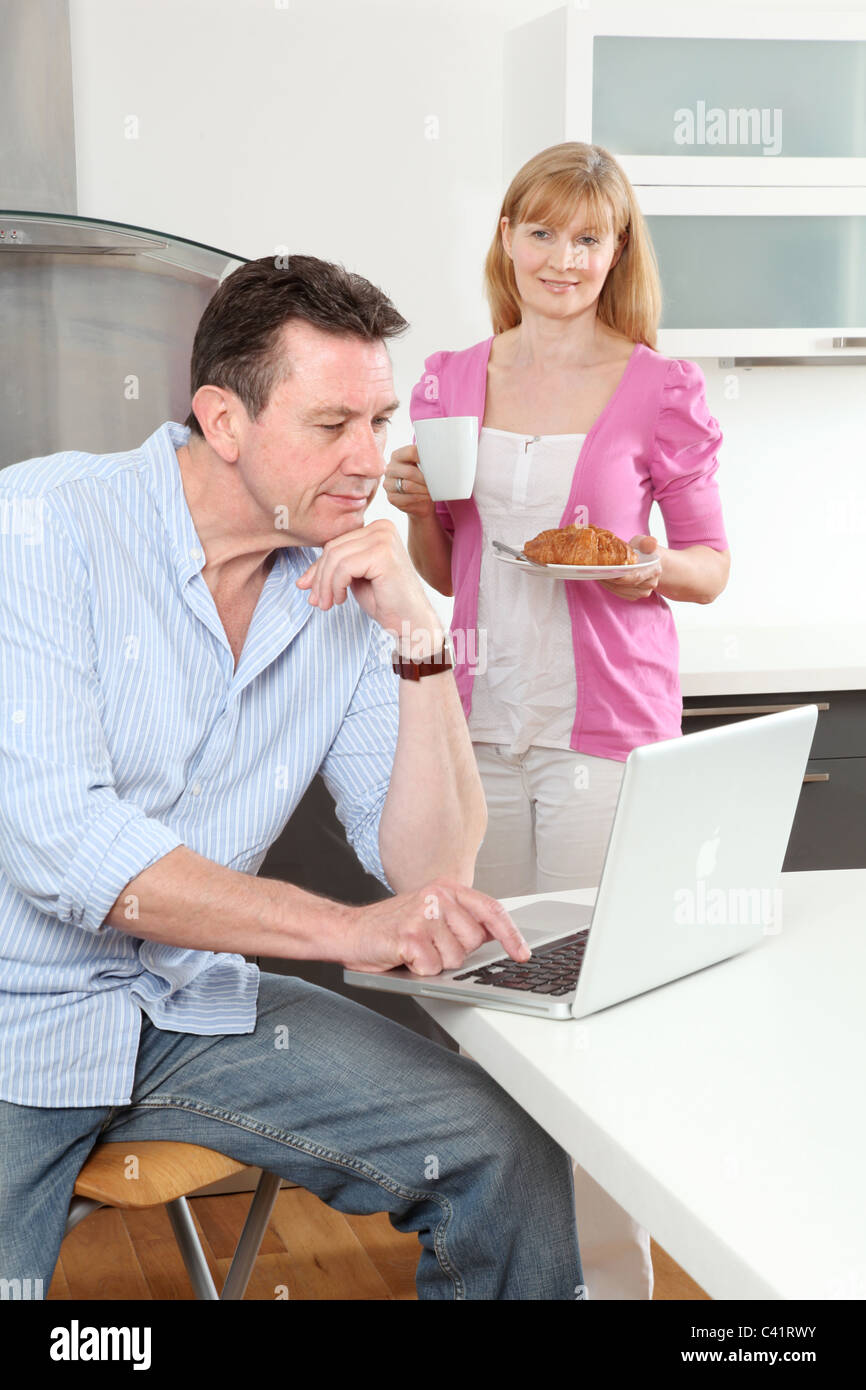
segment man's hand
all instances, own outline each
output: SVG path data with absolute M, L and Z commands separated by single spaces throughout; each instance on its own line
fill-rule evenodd
M 415 974 L 428 976 L 460 967 L 467 956 L 488 940 L 499 940 L 512 959 L 526 961 L 532 952 L 500 901 L 449 878 L 439 877 L 420 890 L 400 894 L 382 902 L 355 909 L 355 928 L 341 958 L 347 968 L 372 973 L 381 973 L 403 965 Z
M 664 571 L 664 557 L 668 552 L 659 546 L 657 540 L 649 536 L 635 536 L 629 541 L 630 546 L 640 554 L 641 560 L 650 558 L 654 553 L 658 561 L 658 567 L 654 570 L 636 575 L 625 575 L 605 581 L 601 580 L 597 581 L 604 588 L 620 597 L 630 601 L 649 596 L 658 586 L 662 579 Z
M 425 593 L 395 525 L 387 519 L 381 519 L 333 538 L 324 545 L 322 555 L 295 581 L 298 588 L 311 590 L 309 601 L 324 610 L 345 601 L 349 587 L 360 606 L 384 628 L 399 638 L 408 635 L 413 641 L 407 655 L 423 656 L 441 647 L 444 630 Z

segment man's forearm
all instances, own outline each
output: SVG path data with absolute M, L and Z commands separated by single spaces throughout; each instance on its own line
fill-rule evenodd
M 471 887 L 476 857 L 487 826 L 486 804 L 464 714 L 452 671 L 446 670 L 415 681 L 400 679 L 398 739 L 389 791 L 382 814 L 379 831 L 380 856 L 387 876 L 397 893 L 416 889 L 443 873 Z
M 356 910 L 276 880 L 251 876 L 215 863 L 182 845 L 166 854 L 128 883 L 105 919 L 106 924 L 140 938 L 195 949 L 304 960 L 342 960 Z

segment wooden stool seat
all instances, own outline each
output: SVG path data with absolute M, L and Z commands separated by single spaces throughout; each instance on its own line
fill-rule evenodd
M 99 1142 L 81 1170 L 74 1188 L 75 1195 L 89 1198 L 122 1209 L 145 1208 L 167 1203 L 244 1169 L 247 1165 L 206 1147 L 179 1141 L 129 1141 Z M 130 1162 L 131 1158 L 138 1160 L 134 1167 Z
M 263 1168 L 221 1293 L 217 1292 L 186 1197 L 219 1180 L 242 1171 L 250 1166 L 204 1146 L 180 1141 L 140 1141 L 132 1140 L 98 1142 L 77 1176 L 67 1218 L 65 1236 L 88 1215 L 102 1206 L 130 1209 L 164 1205 L 197 1298 L 209 1300 L 242 1300 L 282 1181 L 279 1175 Z

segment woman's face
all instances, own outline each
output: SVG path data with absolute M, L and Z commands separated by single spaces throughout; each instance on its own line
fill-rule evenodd
M 512 229 L 506 216 L 501 219 L 501 231 L 505 252 L 512 258 L 518 294 L 523 304 L 548 317 L 569 318 L 585 311 L 597 301 L 608 273 L 618 260 L 625 245 L 625 238 L 617 245 L 613 232 L 593 226 L 590 218 L 579 209 L 568 227 L 557 227 L 541 222 L 520 222 Z

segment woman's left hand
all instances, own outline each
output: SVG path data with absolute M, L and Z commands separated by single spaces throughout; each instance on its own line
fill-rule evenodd
M 620 597 L 631 601 L 649 596 L 658 586 L 664 572 L 664 558 L 667 553 L 652 536 L 633 536 L 629 543 L 633 549 L 644 556 L 648 557 L 654 554 L 658 562 L 656 569 L 636 575 L 625 575 L 605 581 L 596 581 L 604 588 Z

